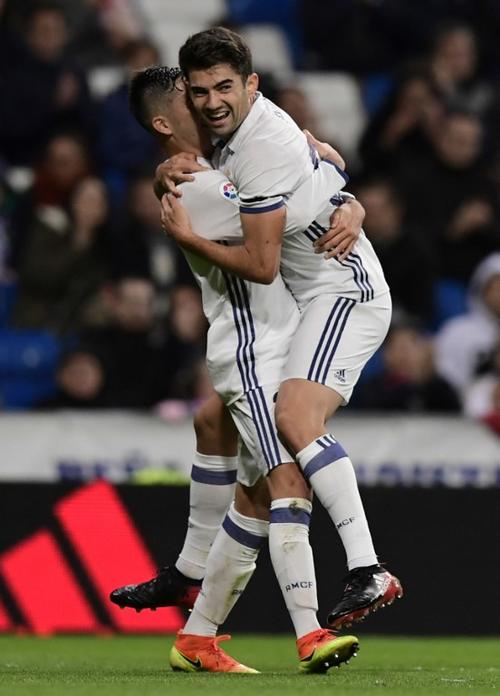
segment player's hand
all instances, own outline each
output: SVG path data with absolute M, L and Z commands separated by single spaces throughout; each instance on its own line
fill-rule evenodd
M 194 236 L 191 225 L 190 219 L 186 210 L 179 199 L 172 193 L 163 195 L 161 201 L 161 216 L 162 226 L 168 236 L 174 239 L 181 246 Z
M 356 199 L 350 199 L 348 203 L 344 203 L 335 210 L 330 219 L 330 227 L 314 244 L 314 251 L 319 254 L 322 253 L 326 259 L 335 258 L 339 261 L 343 261 L 353 249 L 359 237 L 361 231 L 361 227 L 365 216 L 365 211 L 362 205 Z
M 345 170 L 345 161 L 337 150 L 334 149 L 330 144 L 323 142 L 317 140 L 308 130 L 304 130 L 308 143 L 314 147 L 318 153 L 321 159 L 325 159 L 337 165 L 340 169 Z
M 209 169 L 198 163 L 195 155 L 190 153 L 180 153 L 170 158 L 157 166 L 155 174 L 154 187 L 156 195 L 160 198 L 166 193 L 170 193 L 177 197 L 181 197 L 182 193 L 177 187 L 178 184 L 185 182 L 194 181 L 193 173 Z

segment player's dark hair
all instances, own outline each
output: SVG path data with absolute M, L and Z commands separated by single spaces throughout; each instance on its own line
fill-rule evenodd
M 244 82 L 253 71 L 251 51 L 240 35 L 224 27 L 218 26 L 190 36 L 180 49 L 179 56 L 179 62 L 184 75 L 188 78 L 190 70 L 205 70 L 219 64 L 229 64 L 235 72 L 240 75 Z
M 153 104 L 170 92 L 177 88 L 176 83 L 183 74 L 179 68 L 171 68 L 164 66 L 152 66 L 135 73 L 130 82 L 129 89 L 129 107 L 132 114 L 140 124 L 151 133 L 155 134 L 150 121 Z

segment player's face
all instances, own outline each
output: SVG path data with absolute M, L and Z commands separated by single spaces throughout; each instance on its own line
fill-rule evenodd
M 172 140 L 176 145 L 179 151 L 185 150 L 196 153 L 210 151 L 211 147 L 209 135 L 206 126 L 200 124 L 187 97 L 187 93 L 184 81 L 180 80 L 176 83 L 176 87 L 168 96 L 166 114 L 168 122 L 172 135 Z
M 238 128 L 249 112 L 258 86 L 258 76 L 254 73 L 245 80 L 227 64 L 219 64 L 209 69 L 203 70 L 192 70 L 189 75 L 189 92 L 194 107 L 204 121 L 215 135 L 225 138 L 230 135 Z

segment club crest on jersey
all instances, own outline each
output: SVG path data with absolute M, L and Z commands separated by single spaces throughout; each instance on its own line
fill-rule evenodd
M 238 194 L 237 190 L 235 186 L 232 182 L 226 181 L 220 185 L 220 192 L 223 197 L 229 200 L 234 201 L 238 199 Z

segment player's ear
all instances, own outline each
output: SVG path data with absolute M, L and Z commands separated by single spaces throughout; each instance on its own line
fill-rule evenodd
M 259 78 L 257 73 L 253 73 L 248 76 L 246 83 L 246 89 L 249 97 L 253 97 L 258 89 L 259 83 Z
M 151 123 L 154 130 L 155 131 L 160 134 L 166 136 L 172 135 L 172 131 L 167 120 L 166 120 L 164 116 L 158 115 L 153 117 Z

